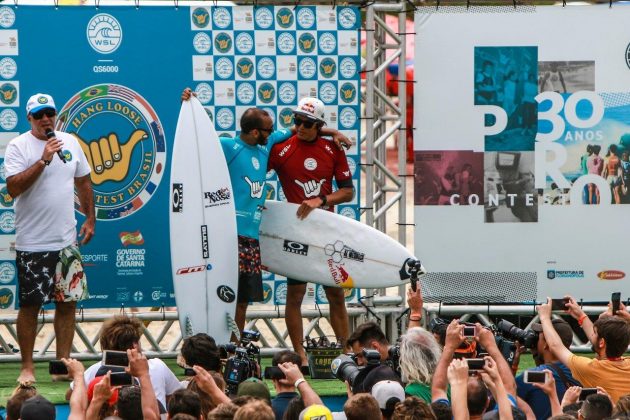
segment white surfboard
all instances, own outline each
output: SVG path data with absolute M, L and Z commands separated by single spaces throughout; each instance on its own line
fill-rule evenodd
M 399 272 L 408 273 L 407 260 L 417 260 L 405 247 L 385 234 L 355 220 L 328 211 L 317 209 L 311 212 L 305 220 L 299 220 L 296 215 L 299 206 L 291 203 L 267 200 L 260 227 L 261 261 L 268 271 L 299 280 L 308 281 L 328 286 L 364 288 L 377 288 L 395 286 L 408 282 L 408 277 Z M 426 273 L 423 266 L 419 274 Z
M 201 332 L 209 334 L 219 343 L 229 342 L 231 332 L 229 319 L 233 321 L 238 280 L 238 253 L 236 219 L 232 189 L 228 169 L 216 131 L 201 103 L 194 97 L 187 101 L 183 101 L 176 129 L 171 167 L 170 234 L 172 273 L 182 335 L 186 337 Z

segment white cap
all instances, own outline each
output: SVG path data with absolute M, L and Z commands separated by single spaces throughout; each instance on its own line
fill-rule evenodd
M 316 98 L 309 97 L 305 97 L 299 101 L 294 113 L 308 118 L 314 120 L 325 123 L 324 116 L 325 107 L 324 103 L 320 100 Z
M 405 400 L 405 392 L 403 387 L 396 381 L 392 381 L 388 380 L 386 381 L 381 381 L 375 384 L 372 388 L 371 394 L 377 401 L 381 409 L 387 409 L 387 403 L 390 399 L 395 398 L 400 402 Z
M 56 110 L 55 104 L 53 99 L 50 95 L 38 93 L 29 98 L 28 102 L 26 107 L 27 115 L 30 114 L 35 113 L 43 109 L 51 108 Z

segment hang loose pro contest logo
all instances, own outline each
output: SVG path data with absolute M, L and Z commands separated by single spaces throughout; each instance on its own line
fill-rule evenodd
M 93 185 L 97 219 L 108 220 L 123 218 L 137 211 L 149 201 L 159 184 L 164 171 L 166 156 L 166 148 L 163 128 L 156 113 L 147 100 L 134 91 L 124 86 L 113 84 L 104 84 L 89 87 L 78 93 L 66 103 L 60 113 L 57 124 L 57 130 L 68 132 L 76 137 L 86 156 L 92 170 L 91 179 Z

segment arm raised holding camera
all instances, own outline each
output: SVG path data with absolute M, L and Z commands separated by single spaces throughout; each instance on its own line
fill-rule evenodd
M 137 377 L 140 383 L 143 420 L 159 420 L 160 418 L 158 403 L 149 374 L 149 368 L 148 359 L 136 349 L 128 349 L 127 354 L 129 362 L 129 366 L 125 370 L 134 377 Z
M 454 420 L 469 420 L 469 414 L 467 404 L 467 390 L 469 369 L 466 360 L 456 359 L 449 364 L 447 371 L 448 380 L 451 386 L 452 414 Z
M 482 379 L 486 386 L 491 392 L 498 406 L 499 418 L 502 419 L 513 419 L 511 404 L 508 398 L 507 392 L 495 361 L 492 357 L 487 356 L 484 357 L 485 363 L 483 369 L 480 373 Z
M 546 394 L 550 401 L 550 405 L 552 414 L 554 416 L 563 414 L 561 405 L 559 401 L 556 386 L 555 379 L 550 369 L 546 369 L 542 372 L 545 372 L 546 378 L 545 383 L 532 383 L 533 386 L 542 390 Z
M 578 324 L 583 330 L 588 339 L 591 344 L 595 345 L 595 337 L 593 323 L 590 319 L 585 313 L 580 306 L 572 296 L 568 295 L 564 297 L 570 300 L 565 304 L 567 313 L 577 320 Z
M 441 356 L 434 373 L 431 386 L 432 400 L 447 399 L 447 387 L 448 383 L 447 378 L 447 370 L 452 361 L 455 350 L 464 342 L 463 330 L 464 326 L 459 324 L 458 320 L 453 320 L 447 327 L 445 343 Z
M 476 340 L 488 353 L 495 363 L 499 374 L 507 392 L 512 395 L 516 395 L 516 385 L 512 371 L 512 368 L 510 367 L 497 346 L 494 335 L 491 331 L 483 327 L 480 323 L 476 324 L 477 331 Z
M 278 366 L 285 376 L 287 381 L 294 384 L 295 387 L 300 394 L 304 402 L 305 407 L 315 404 L 323 405 L 322 400 L 312 388 L 309 383 L 305 380 L 300 368 L 292 362 L 278 364 Z

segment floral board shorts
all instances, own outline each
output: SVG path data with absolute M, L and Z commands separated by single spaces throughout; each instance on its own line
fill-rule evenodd
M 237 299 L 237 303 L 259 302 L 264 300 L 262 280 L 261 262 L 259 241 L 255 239 L 239 235 L 238 238 L 239 264 L 239 275 Z
M 81 255 L 77 244 L 73 244 L 59 251 L 35 252 L 17 251 L 16 264 L 18 272 L 19 298 L 20 306 L 34 306 L 46 304 L 52 302 L 73 302 L 88 299 L 87 279 L 83 269 Z

